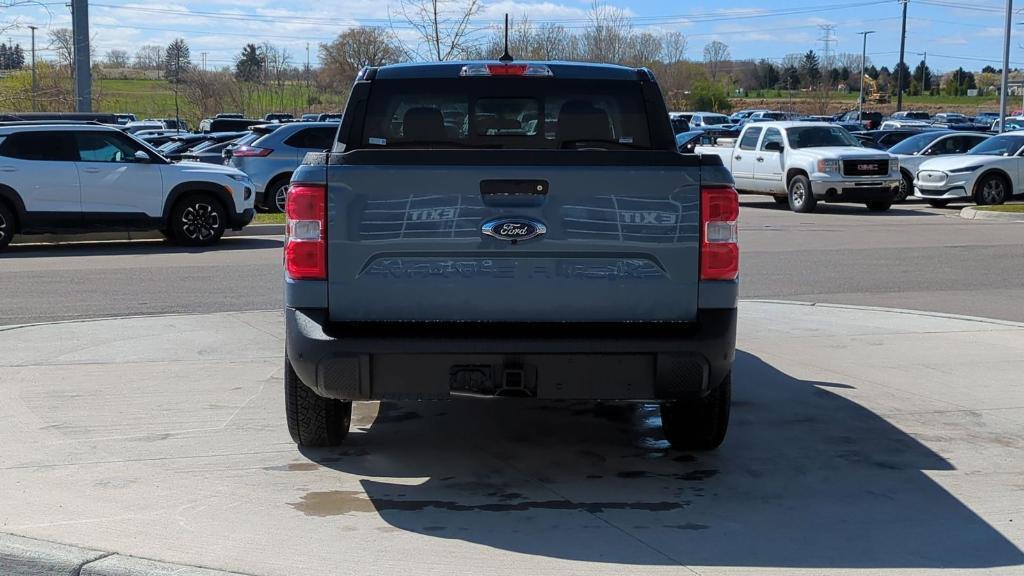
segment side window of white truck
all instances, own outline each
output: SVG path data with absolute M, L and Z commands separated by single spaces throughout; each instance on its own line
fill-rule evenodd
M 760 136 L 762 129 L 759 127 L 751 127 L 746 130 L 743 135 L 739 147 L 743 150 L 756 150 L 759 136 Z

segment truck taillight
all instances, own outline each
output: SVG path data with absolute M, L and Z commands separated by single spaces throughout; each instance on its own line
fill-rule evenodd
M 294 184 L 288 189 L 286 205 L 286 237 L 284 251 L 286 272 L 289 278 L 296 280 L 326 280 L 326 187 L 322 185 L 308 184 Z
M 701 197 L 700 280 L 736 280 L 739 271 L 738 220 L 739 211 L 738 194 L 733 187 L 707 187 L 701 189 Z

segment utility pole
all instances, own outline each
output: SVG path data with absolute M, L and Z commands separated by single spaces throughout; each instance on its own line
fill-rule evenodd
M 869 34 L 874 33 L 874 31 L 864 31 L 857 33 L 862 35 L 863 39 L 862 50 L 861 71 L 860 76 L 860 90 L 858 104 L 858 121 L 862 121 L 863 115 L 864 93 L 864 84 L 866 64 L 866 41 Z
M 922 95 L 927 89 L 927 52 L 923 52 L 922 71 L 922 83 L 921 81 L 922 89 Z
M 1012 0 L 1006 0 L 1006 9 L 1003 52 L 1003 63 L 1001 76 L 1000 97 L 999 133 L 1005 132 L 1005 123 L 1008 92 L 1008 74 L 1012 19 L 1013 14 L 1012 7 Z
M 72 0 L 72 15 L 74 58 L 76 111 L 81 112 L 92 112 L 91 91 L 91 79 L 90 46 L 88 22 L 88 0 Z
M 902 89 L 903 75 L 903 70 L 905 67 L 905 48 L 906 34 L 907 12 L 908 0 L 901 0 L 902 8 L 902 21 L 898 71 L 897 72 L 897 105 L 896 110 L 901 112 L 903 103 L 903 93 Z
M 37 102 L 36 98 L 37 92 L 37 79 L 36 60 L 35 37 L 35 32 L 38 27 L 33 25 L 27 26 L 31 31 L 31 96 L 32 110 L 33 112 L 37 111 Z
M 202 69 L 205 72 L 207 68 L 207 55 L 208 53 L 204 51 L 205 52 L 201 52 Z

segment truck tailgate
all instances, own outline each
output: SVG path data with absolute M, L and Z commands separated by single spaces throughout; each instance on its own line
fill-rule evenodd
M 477 321 L 544 322 L 694 321 L 698 303 L 699 211 L 699 168 L 668 165 L 593 166 L 535 165 L 455 166 L 360 164 L 329 167 L 327 240 L 330 320 L 336 321 Z M 501 216 L 547 229 L 536 237 L 515 242 L 486 235 L 481 231 L 486 223 Z

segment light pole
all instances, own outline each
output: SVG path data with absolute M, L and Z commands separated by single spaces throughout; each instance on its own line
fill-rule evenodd
M 864 82 L 866 66 L 866 41 L 869 34 L 874 33 L 874 31 L 864 31 L 857 33 L 862 35 L 863 39 L 862 48 L 861 71 L 860 78 L 860 89 L 858 105 L 858 121 L 862 121 L 863 115 L 864 93 Z
M 33 25 L 27 26 L 31 31 L 31 98 L 32 110 L 33 112 L 37 111 L 37 104 L 36 100 L 37 84 L 36 58 L 35 39 L 35 32 L 38 27 Z
M 927 89 L 927 52 L 920 53 L 914 53 L 917 55 L 923 56 L 922 75 L 920 87 L 921 92 L 922 96 Z
M 1005 131 L 1005 122 L 1008 92 L 1008 78 L 1009 56 L 1011 36 L 1012 0 L 1007 0 L 1006 5 L 1006 10 L 1003 53 L 1003 63 L 1001 76 L 999 130 L 1000 133 Z

